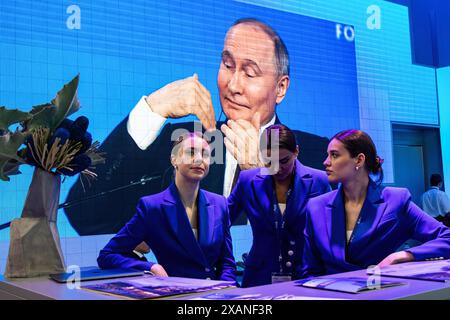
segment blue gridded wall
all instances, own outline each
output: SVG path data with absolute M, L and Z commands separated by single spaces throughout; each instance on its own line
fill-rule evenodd
M 440 125 L 440 131 L 442 154 L 444 180 L 445 186 L 450 186 L 450 117 L 450 67 L 437 69 L 438 96 L 439 98 L 439 115 L 441 120 Z M 449 192 L 450 188 L 446 187 L 447 195 Z
M 165 83 L 198 72 L 201 80 L 209 88 L 216 87 L 217 61 L 195 69 L 187 67 L 183 62 L 190 59 L 190 55 L 181 51 L 174 57 L 157 63 L 148 57 L 155 51 L 146 49 L 149 43 L 133 35 L 148 32 L 141 24 L 131 22 L 148 18 L 156 9 L 161 16 L 174 17 L 173 10 L 183 6 L 183 2 L 159 2 L 154 6 L 144 5 L 144 0 L 127 3 L 114 1 L 51 1 L 43 3 L 24 1 L 2 1 L 0 7 L 0 83 L 0 103 L 9 107 L 27 108 L 35 104 L 48 101 L 61 86 L 77 72 L 81 73 L 80 96 L 84 107 L 79 113 L 89 117 L 95 132 L 95 138 L 102 141 L 115 126 L 130 110 L 140 96 L 154 90 L 153 83 Z M 370 1 L 318 0 L 313 1 L 244 1 L 257 6 L 333 21 L 354 26 L 356 35 L 355 43 L 360 127 L 372 135 L 378 146 L 379 152 L 385 159 L 386 181 L 393 183 L 391 121 L 437 125 L 438 118 L 434 69 L 412 65 L 411 58 L 407 8 L 384 1 Z M 30 180 L 33 169 L 23 166 L 23 174 L 12 178 L 11 182 L 1 184 L 0 223 L 19 216 Z M 65 11 L 72 3 L 81 7 L 81 32 L 87 27 L 83 37 L 77 36 L 77 31 L 65 28 L 64 24 L 69 14 Z M 207 57 L 220 53 L 224 33 L 214 30 L 214 39 L 209 43 L 198 43 Z M 250 243 L 250 228 L 234 229 L 235 251 L 239 254 L 247 249 Z M 381 29 L 370 30 L 366 25 L 369 15 L 366 8 L 376 4 L 381 10 Z M 307 113 L 295 115 L 305 117 L 306 131 L 329 134 L 327 124 L 312 118 Z M 223 6 L 214 6 L 207 1 L 203 4 L 196 2 L 190 10 L 197 10 L 199 17 L 206 16 L 210 9 L 217 15 L 222 14 Z M 77 237 L 64 215 L 60 213 L 58 225 L 62 237 Z M 168 23 L 166 30 L 158 30 L 161 38 L 174 32 L 183 35 L 183 26 Z M 84 252 L 83 247 L 92 247 L 88 240 L 75 240 L 74 248 L 66 248 L 68 252 Z M 178 43 L 158 43 L 158 50 L 162 56 Z M 283 110 L 280 105 L 279 115 L 290 126 L 290 110 Z M 74 181 L 69 179 L 62 186 L 61 201 Z M 119 34 L 123 42 L 112 42 L 111 30 Z M 9 232 L 0 230 L 0 241 L 8 240 Z M 110 13 L 118 9 L 124 13 L 118 19 Z M 332 108 L 327 110 L 333 117 L 340 117 Z M 107 239 L 103 238 L 96 247 L 101 247 Z M 118 54 L 105 56 L 103 52 L 115 52 Z M 298 30 L 299 36 L 311 30 Z M 213 97 L 218 115 L 217 97 Z M 64 41 L 54 42 L 64 34 Z M 41 45 L 29 47 L 31 41 Z M 196 59 L 205 59 L 199 54 Z M 106 105 L 108 112 L 103 112 Z M 2 248 L 1 255 L 6 255 Z
M 238 16 L 259 16 L 275 26 L 287 43 L 291 57 L 291 84 L 288 95 L 279 108 L 281 120 L 290 126 L 329 137 L 338 130 L 350 127 L 359 127 L 356 68 L 354 43 L 341 39 L 336 39 L 334 22 L 323 20 L 236 3 L 230 8 L 205 1 L 204 5 L 196 5 L 177 13 L 179 4 L 160 3 L 150 11 L 158 20 L 150 24 L 147 18 L 150 13 L 142 1 L 135 5 L 117 4 L 113 7 L 97 3 L 80 3 L 82 22 L 80 30 L 69 30 L 65 23 L 68 16 L 64 3 L 59 2 L 28 6 L 26 2 L 2 4 L 2 38 L 4 42 L 0 57 L 2 61 L 1 96 L 2 102 L 8 106 L 21 108 L 48 100 L 60 86 L 77 72 L 81 74 L 79 94 L 82 105 L 80 113 L 88 116 L 92 122 L 90 128 L 95 138 L 102 141 L 127 114 L 140 97 L 173 80 L 185 77 L 197 72 L 202 82 L 212 92 L 216 115 L 221 114 L 217 96 L 216 77 L 225 31 Z M 23 167 L 24 174 L 13 178 L 11 182 L 3 185 L 5 192 L 2 201 L 4 220 L 17 216 L 26 193 L 31 172 L 30 168 Z M 200 10 L 206 10 L 204 6 L 214 9 L 213 16 L 201 15 L 201 26 L 213 25 L 207 32 L 187 20 Z M 64 216 L 60 215 L 60 233 L 67 236 L 74 235 Z M 65 181 L 61 195 L 62 202 L 74 180 L 69 178 Z M 298 25 L 304 32 L 298 37 L 295 29 Z M 201 46 L 201 41 L 208 41 L 208 47 Z

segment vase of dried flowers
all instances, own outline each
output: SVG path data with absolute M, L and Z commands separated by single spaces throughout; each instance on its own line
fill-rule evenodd
M 65 263 L 57 227 L 57 213 L 59 202 L 61 179 L 59 175 L 49 172 L 37 167 L 34 171 L 33 177 L 28 192 L 22 214 L 20 219 L 15 219 L 11 222 L 9 255 L 6 266 L 5 275 L 10 278 L 39 276 L 65 271 Z
M 83 174 L 87 179 L 95 178 L 96 174 L 90 170 L 97 164 L 104 163 L 104 157 L 98 151 L 99 142 L 92 143 L 92 137 L 87 130 L 89 123 L 88 119 L 82 116 L 73 121 L 66 118 L 77 111 L 80 106 L 77 97 L 78 75 L 72 81 L 64 86 L 50 103 L 34 106 L 30 112 L 24 112 L 17 110 L 9 110 L 4 107 L 0 107 L 0 179 L 9 181 L 9 175 L 14 175 L 20 173 L 18 167 L 23 164 L 28 164 L 35 167 L 33 176 L 24 205 L 21 217 L 12 221 L 10 227 L 10 245 L 5 274 L 9 278 L 41 276 L 65 271 L 65 263 L 57 226 L 57 214 L 59 203 L 61 180 L 61 176 L 72 176 L 79 173 Z M 16 129 L 15 133 L 9 130 L 10 124 L 19 124 L 23 130 Z

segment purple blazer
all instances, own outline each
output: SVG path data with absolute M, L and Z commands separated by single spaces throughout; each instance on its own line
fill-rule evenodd
M 424 260 L 436 258 L 450 259 L 450 230 L 441 223 L 432 218 L 411 201 L 411 196 L 408 189 L 378 186 L 370 179 L 366 198 L 361 210 L 359 223 L 356 224 L 350 242 L 346 243 L 346 221 L 342 187 L 310 200 L 307 206 L 307 212 L 302 276 L 304 277 L 345 272 L 361 269 L 377 264 L 390 254 L 396 251 L 406 240 L 415 239 L 423 244 L 406 250 L 412 254 L 416 260 Z
M 296 159 L 294 182 L 284 215 L 285 227 L 279 239 L 277 235 L 273 205 L 274 191 L 272 176 L 261 173 L 261 169 L 254 169 L 241 171 L 236 185 L 228 199 L 231 221 L 235 220 L 241 213 L 245 212 L 252 228 L 253 238 L 252 246 L 247 259 L 242 283 L 242 287 L 270 284 L 272 272 L 279 272 L 280 265 L 279 258 L 281 249 L 283 271 L 292 273 L 293 277 L 297 277 L 301 266 L 303 247 L 303 235 L 305 220 L 305 210 L 308 199 L 329 191 L 330 187 L 326 176 L 324 172 L 303 165 Z
M 199 223 L 198 229 L 199 241 L 195 238 L 184 207 L 181 200 L 175 183 L 161 193 L 140 198 L 137 206 L 136 213 L 128 223 L 114 236 L 100 253 L 97 260 L 99 267 L 106 269 L 111 268 L 132 268 L 140 270 L 149 270 L 155 262 L 148 262 L 129 257 L 129 253 L 140 243 L 144 241 L 148 244 L 159 262 L 170 276 L 197 278 L 207 278 L 234 281 L 236 267 L 232 251 L 232 242 L 230 234 L 230 223 L 226 199 L 222 196 L 199 189 L 198 202 Z

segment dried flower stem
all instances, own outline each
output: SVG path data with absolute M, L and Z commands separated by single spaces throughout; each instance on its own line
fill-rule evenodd
M 32 137 L 34 144 L 34 151 L 29 143 L 28 146 L 34 159 L 44 170 L 49 171 L 53 169 L 69 168 L 69 164 L 82 147 L 81 142 L 73 142 L 72 140 L 68 140 L 62 145 L 60 145 L 61 138 L 57 137 L 49 149 L 47 142 L 50 134 L 50 129 L 41 127 L 40 127 L 33 130 Z

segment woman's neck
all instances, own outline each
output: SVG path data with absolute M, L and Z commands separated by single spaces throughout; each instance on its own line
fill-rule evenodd
M 199 181 L 194 181 L 188 180 L 183 177 L 179 176 L 181 175 L 176 175 L 175 179 L 175 183 L 177 187 L 181 199 L 183 204 L 186 208 L 191 208 L 195 206 L 195 204 L 197 197 L 199 189 Z
M 289 176 L 282 180 L 274 179 L 274 182 L 277 187 L 289 187 L 292 179 L 292 175 L 289 175 Z
M 354 179 L 350 181 L 343 183 L 343 186 L 345 201 L 353 203 L 360 204 L 364 202 L 367 194 L 367 190 L 369 183 L 369 178 L 367 174 L 361 174 Z
M 292 174 L 282 180 L 278 180 L 274 178 L 274 180 L 276 195 L 278 203 L 286 203 L 287 201 L 287 193 L 291 184 L 292 178 Z

